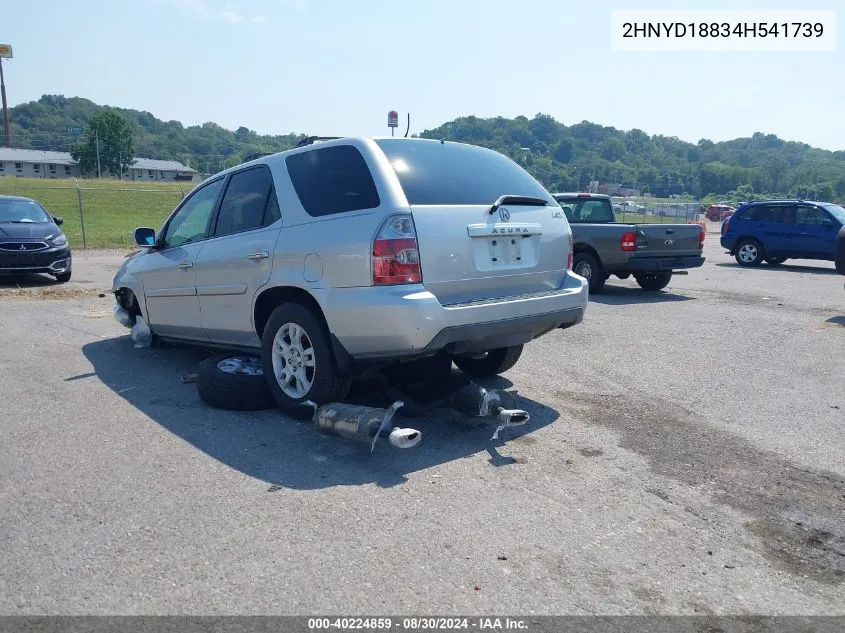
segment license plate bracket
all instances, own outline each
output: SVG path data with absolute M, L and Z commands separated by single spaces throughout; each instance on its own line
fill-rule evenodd
M 523 263 L 523 256 L 521 246 L 522 238 L 506 237 L 501 237 L 497 236 L 487 238 L 490 260 L 492 266 L 517 266 Z

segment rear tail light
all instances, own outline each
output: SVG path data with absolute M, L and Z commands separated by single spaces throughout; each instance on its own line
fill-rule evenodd
M 373 285 L 388 285 L 422 283 L 422 276 L 418 245 L 412 217 L 408 214 L 400 214 L 389 217 L 382 225 L 373 243 L 372 251 Z
M 572 271 L 574 255 L 573 241 L 573 235 L 570 233 L 568 241 L 569 245 L 568 249 L 567 262 L 567 269 Z
M 704 226 L 703 225 L 699 225 L 700 226 L 699 243 L 699 249 L 702 249 L 704 245 L 706 234 L 706 230 Z
M 632 252 L 636 250 L 636 246 L 637 238 L 636 232 L 627 232 L 622 235 L 621 240 L 621 247 L 622 251 L 628 252 Z
M 726 218 L 722 225 L 721 230 L 721 235 L 725 235 L 727 233 L 729 224 L 730 222 L 730 217 Z

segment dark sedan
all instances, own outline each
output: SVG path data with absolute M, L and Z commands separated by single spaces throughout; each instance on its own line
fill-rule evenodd
M 70 281 L 72 259 L 70 247 L 66 237 L 60 228 L 63 218 L 51 216 L 40 203 L 30 198 L 11 196 L 0 196 L 0 274 L 19 274 L 44 273 L 52 275 L 60 282 Z

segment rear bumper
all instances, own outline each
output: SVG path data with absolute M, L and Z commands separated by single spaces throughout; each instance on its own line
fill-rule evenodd
M 733 250 L 735 245 L 735 239 L 726 237 L 725 235 L 720 238 L 720 245 L 732 254 L 733 254 Z
M 0 251 L 0 274 L 32 274 L 41 273 L 56 274 L 71 271 L 72 261 L 71 251 L 68 247 L 52 248 L 32 253 L 26 253 L 18 254 L 12 251 Z
M 649 272 L 660 271 L 665 272 L 680 269 L 685 269 L 701 267 L 706 259 L 700 256 L 686 256 L 684 257 L 674 257 L 632 258 L 629 262 L 627 272 Z
M 421 285 L 338 289 L 329 290 L 318 297 L 339 351 L 355 360 L 385 360 L 426 356 L 441 350 L 462 354 L 470 354 L 526 343 L 557 328 L 567 328 L 582 322 L 588 299 L 588 285 L 583 278 L 570 273 L 565 276 L 563 287 L 556 290 L 529 295 L 445 306 Z

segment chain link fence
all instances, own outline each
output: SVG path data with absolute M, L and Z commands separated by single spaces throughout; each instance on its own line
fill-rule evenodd
M 134 246 L 133 232 L 136 227 L 147 226 L 158 229 L 166 217 L 190 191 L 190 184 L 174 183 L 155 188 L 139 188 L 121 187 L 118 181 L 107 186 L 83 181 L 55 181 L 55 186 L 8 178 L 0 178 L 0 195 L 13 195 L 33 198 L 43 205 L 51 215 L 61 217 L 63 221 L 62 229 L 73 247 L 92 248 L 114 247 L 118 248 Z
M 612 198 L 613 208 L 619 222 L 628 223 L 699 223 L 703 219 L 700 201 L 651 200 L 647 198 L 635 200 L 624 198 Z

